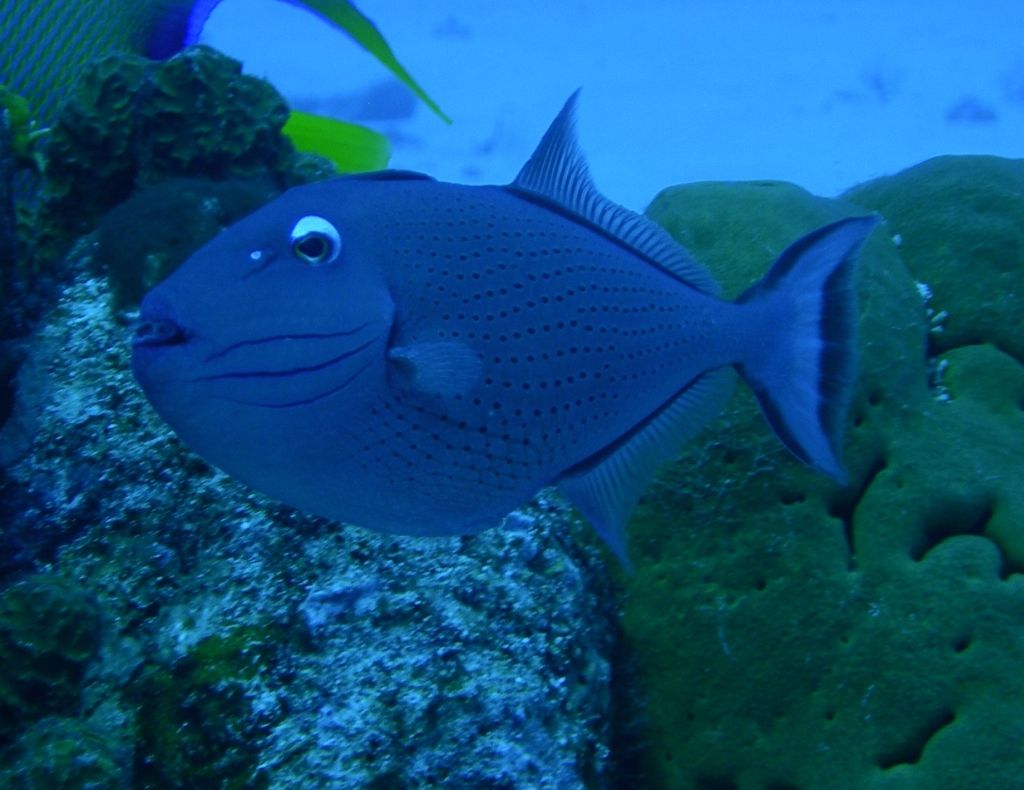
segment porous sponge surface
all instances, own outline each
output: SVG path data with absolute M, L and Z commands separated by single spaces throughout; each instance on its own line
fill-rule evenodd
M 911 273 L 896 242 L 914 238 L 915 228 L 888 220 L 863 251 L 858 284 L 861 311 L 860 372 L 845 443 L 850 485 L 842 489 L 791 460 L 765 424 L 749 391 L 738 392 L 724 416 L 706 429 L 650 489 L 630 526 L 635 575 L 629 580 L 624 629 L 639 671 L 649 729 L 642 771 L 660 786 L 676 788 L 941 788 L 1015 786 L 1024 763 L 1024 472 L 1024 365 L 989 332 L 963 333 L 973 342 L 935 344 L 917 270 Z M 740 184 L 694 184 L 663 192 L 647 211 L 714 271 L 731 297 L 762 275 L 786 244 L 822 223 L 865 212 L 865 207 L 811 196 L 790 184 L 760 182 Z M 976 212 L 928 225 L 929 239 L 944 233 L 950 246 L 972 233 Z M 1021 227 L 1022 208 L 993 201 L 985 204 L 1011 218 L 983 217 L 992 226 Z M 1009 238 L 1004 252 L 1015 255 L 1016 293 L 1024 293 L 1024 262 Z M 966 257 L 961 260 L 961 278 L 989 276 Z M 920 175 L 893 178 L 887 189 L 899 194 Z M 956 324 L 969 327 L 975 307 L 964 301 Z M 973 163 L 965 157 L 959 175 L 972 191 Z M 1001 268 L 990 287 L 1008 287 Z M 1019 172 L 1019 162 L 1005 162 L 1005 170 Z

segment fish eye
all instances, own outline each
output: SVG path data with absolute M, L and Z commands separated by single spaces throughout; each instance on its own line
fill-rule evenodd
M 298 219 L 290 234 L 292 252 L 295 257 L 313 266 L 323 265 L 334 261 L 341 252 L 341 238 L 339 232 L 332 223 L 320 216 L 310 215 Z

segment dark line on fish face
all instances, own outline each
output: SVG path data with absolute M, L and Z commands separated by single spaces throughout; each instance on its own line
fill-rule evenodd
M 240 371 L 202 376 L 190 380 L 191 383 L 229 379 L 258 378 L 273 378 L 286 377 L 299 374 L 319 371 L 358 354 L 372 345 L 375 340 L 371 339 L 357 347 L 332 358 L 316 364 L 282 370 L 254 371 Z
M 344 389 L 366 370 L 374 360 L 370 359 L 341 384 L 328 390 L 309 398 L 281 403 L 264 403 L 223 396 L 215 395 L 219 399 L 243 405 L 274 409 L 282 409 L 308 405 L 328 397 Z
M 361 331 L 371 324 L 365 321 L 363 324 L 352 329 L 328 333 L 308 333 L 277 335 L 240 341 L 232 344 L 221 350 L 213 353 L 206 358 L 206 363 L 225 356 L 235 350 L 247 346 L 254 346 L 281 340 L 332 339 L 333 338 L 351 336 Z

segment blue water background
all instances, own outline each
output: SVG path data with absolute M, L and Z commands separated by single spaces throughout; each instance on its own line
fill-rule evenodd
M 864 0 L 837 2 L 724 0 L 719 2 L 523 0 L 360 0 L 357 5 L 378 24 L 402 62 L 455 121 L 450 127 L 397 90 L 392 76 L 342 34 L 282 0 L 225 0 L 208 22 L 204 40 L 244 60 L 247 71 L 268 77 L 298 106 L 363 121 L 388 133 L 394 143 L 393 165 L 464 183 L 502 183 L 512 178 L 569 92 L 583 85 L 579 132 L 600 189 L 616 200 L 639 210 L 665 185 L 701 180 L 778 179 L 791 180 L 821 195 L 833 195 L 854 184 L 945 153 L 983 153 L 1024 157 L 1024 1 L 998 0 L 970 4 L 953 0 Z

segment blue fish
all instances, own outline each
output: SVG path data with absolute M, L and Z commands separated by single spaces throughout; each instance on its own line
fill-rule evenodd
M 425 535 L 465 534 L 491 527 L 545 486 L 554 486 L 570 499 L 622 559 L 626 554 L 625 524 L 644 487 L 683 442 L 720 411 L 738 371 L 751 386 L 779 439 L 802 461 L 842 482 L 839 448 L 854 372 L 856 306 L 852 278 L 857 253 L 878 220 L 874 216 L 845 219 L 811 232 L 785 250 L 764 278 L 733 303 L 721 300 L 710 274 L 656 224 L 607 200 L 595 189 L 574 139 L 574 94 L 517 177 L 509 186 L 464 186 L 395 170 L 296 187 L 219 235 L 144 298 L 133 346 L 133 371 L 155 409 L 198 454 L 243 482 L 304 511 L 390 533 Z

